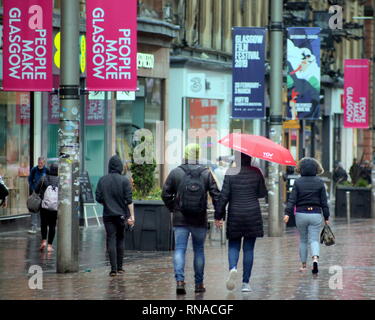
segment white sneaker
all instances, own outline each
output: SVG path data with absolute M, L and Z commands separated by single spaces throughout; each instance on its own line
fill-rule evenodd
M 237 275 L 237 270 L 238 269 L 234 268 L 230 270 L 228 278 L 226 284 L 227 289 L 231 291 L 232 290 L 234 290 L 235 286 L 235 282 Z
M 31 234 L 35 234 L 38 232 L 34 229 L 31 229 L 27 231 L 29 232 L 27 233 Z
M 241 291 L 244 292 L 251 292 L 252 290 L 249 284 L 250 283 L 244 283 L 243 282 Z

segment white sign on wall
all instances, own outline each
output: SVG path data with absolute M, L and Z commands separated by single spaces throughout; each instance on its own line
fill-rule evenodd
M 187 96 L 190 97 L 201 97 L 205 95 L 206 87 L 206 77 L 204 73 L 189 73 L 187 77 Z

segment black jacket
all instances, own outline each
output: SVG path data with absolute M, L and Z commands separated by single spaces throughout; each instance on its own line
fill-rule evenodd
M 230 168 L 225 176 L 220 198 L 218 214 L 215 217 L 216 221 L 225 218 L 226 205 L 229 203 L 228 209 L 227 226 L 227 239 L 234 239 L 263 237 L 263 221 L 258 198 L 266 197 L 267 191 L 264 178 L 260 170 L 255 167 L 242 165 L 239 173 L 235 172 L 236 168 Z
M 301 173 L 301 177 L 296 180 L 291 193 L 285 210 L 285 214 L 291 216 L 294 212 L 294 207 L 303 207 L 310 206 L 321 207 L 322 209 L 325 220 L 329 220 L 330 214 L 327 199 L 326 189 L 323 182 L 320 178 L 316 176 L 317 172 L 317 167 L 315 161 L 311 159 L 306 159 L 301 163 L 300 167 Z
M 177 192 L 180 184 L 185 174 L 182 168 L 178 167 L 171 171 L 167 178 L 162 191 L 162 198 L 165 204 L 170 211 L 173 212 L 173 226 L 185 226 L 206 227 L 208 226 L 207 219 L 207 212 L 201 216 L 192 218 L 183 215 L 179 210 L 176 199 Z M 206 190 L 210 195 L 216 212 L 216 210 L 218 203 L 220 192 L 211 171 L 208 168 L 202 172 L 202 176 L 205 184 Z M 190 169 L 195 169 L 200 165 L 194 164 L 188 164 Z
M 96 191 L 96 201 L 104 206 L 103 216 L 119 216 L 124 215 L 128 218 L 130 215 L 128 205 L 132 203 L 132 188 L 129 179 L 121 174 L 124 168 L 121 159 L 116 155 L 109 160 L 109 174 L 99 179 Z
M 39 194 L 42 200 L 44 199 L 44 194 L 48 186 L 51 185 L 55 187 L 58 187 L 59 183 L 58 170 L 58 165 L 56 164 L 52 164 L 47 172 L 48 172 L 46 176 L 41 177 L 41 178 L 36 185 L 35 190 L 36 193 Z

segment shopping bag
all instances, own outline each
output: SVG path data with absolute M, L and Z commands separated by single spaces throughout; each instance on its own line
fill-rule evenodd
M 326 224 L 321 232 L 320 237 L 320 243 L 323 244 L 323 242 L 326 246 L 330 246 L 335 244 L 335 237 L 330 227 Z

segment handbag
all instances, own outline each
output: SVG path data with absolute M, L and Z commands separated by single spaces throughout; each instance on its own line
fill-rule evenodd
M 34 213 L 38 213 L 40 210 L 42 200 L 39 193 L 38 195 L 34 190 L 33 193 L 28 197 L 27 202 L 27 207 L 30 212 Z M 44 184 L 44 180 L 43 178 L 41 189 L 40 187 L 40 191 L 42 190 L 43 182 Z
M 320 243 L 323 244 L 323 242 L 326 246 L 330 246 L 335 244 L 335 237 L 330 227 L 326 224 L 323 228 L 320 235 Z

